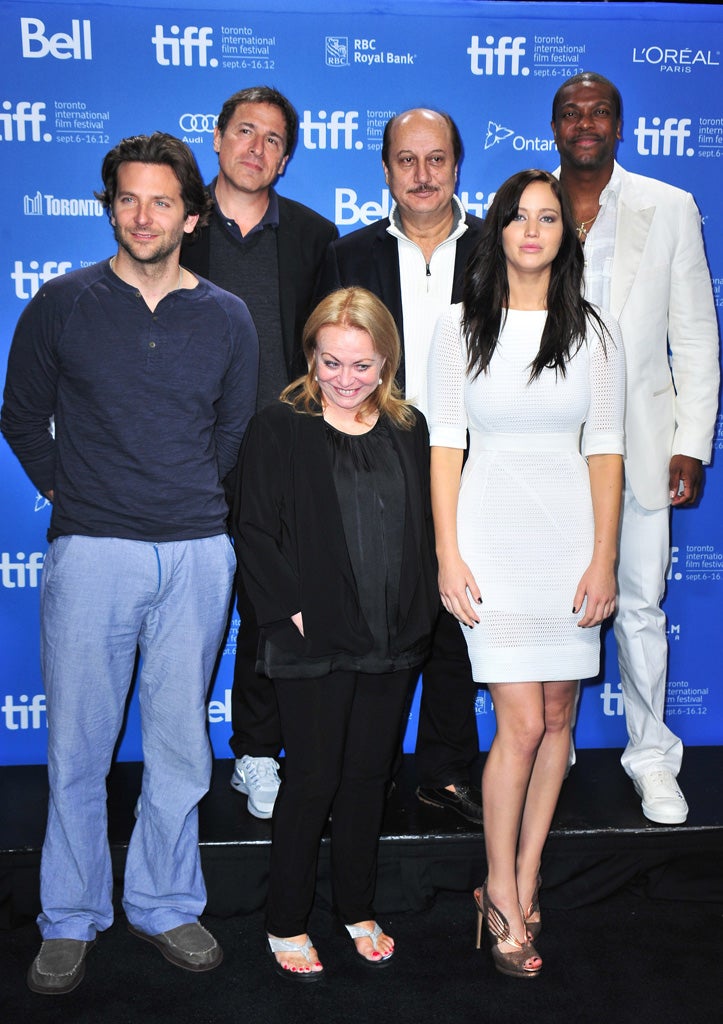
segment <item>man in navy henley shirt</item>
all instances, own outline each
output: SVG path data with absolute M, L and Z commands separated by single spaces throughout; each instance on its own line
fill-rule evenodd
M 221 962 L 222 950 L 198 920 L 207 899 L 199 858 L 197 804 L 209 787 L 211 763 L 205 699 L 227 618 L 236 560 L 225 529 L 227 513 L 222 480 L 233 468 L 245 427 L 255 408 L 258 366 L 257 334 L 244 302 L 179 266 L 181 241 L 206 222 L 210 206 L 196 162 L 188 147 L 173 136 L 157 133 L 123 140 L 103 160 L 101 200 L 108 210 L 119 250 L 111 259 L 51 280 L 34 296 L 19 320 L 10 354 L 0 427 L 33 483 L 53 504 L 41 589 L 41 659 L 48 713 L 49 814 L 41 866 L 41 949 L 27 976 L 31 990 L 46 994 L 68 993 L 83 980 L 86 953 L 113 920 L 111 863 L 107 835 L 105 782 L 122 721 L 138 649 L 142 657 L 139 685 L 144 759 L 142 799 L 127 853 L 123 904 L 131 933 L 157 946 L 168 961 L 192 971 L 210 970 Z

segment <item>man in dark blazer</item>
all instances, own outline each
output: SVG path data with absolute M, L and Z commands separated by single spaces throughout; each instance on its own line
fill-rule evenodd
M 389 218 L 351 233 L 329 245 L 320 280 L 319 298 L 337 288 L 356 285 L 368 288 L 384 302 L 395 320 L 402 339 L 403 355 L 398 378 L 407 398 L 426 413 L 427 403 L 427 355 L 436 318 L 451 303 L 460 301 L 465 266 L 480 237 L 482 220 L 466 213 L 455 192 L 462 147 L 458 129 L 449 115 L 426 109 L 413 109 L 394 116 L 385 127 L 382 156 L 385 177 L 394 201 Z M 470 821 L 482 823 L 479 788 L 470 785 L 469 772 L 478 755 L 478 739 L 474 709 L 475 689 L 461 627 L 450 614 L 442 610 L 434 633 L 432 653 L 424 668 L 416 757 L 419 782 L 417 796 L 425 803 L 452 809 Z
M 283 388 L 305 368 L 301 354 L 301 333 L 311 310 L 319 268 L 328 244 L 339 236 L 335 225 L 306 206 L 277 194 L 273 186 L 292 154 L 298 134 L 298 116 L 290 101 L 275 89 L 259 85 L 236 92 L 223 104 L 214 133 L 214 147 L 219 159 L 219 174 L 208 187 L 215 204 L 209 223 L 195 243 L 184 244 L 181 257 L 184 266 L 245 300 L 258 331 L 260 356 L 256 411 L 274 402 Z M 259 818 L 270 818 L 279 784 L 277 757 L 282 744 L 275 693 L 269 680 L 255 672 L 258 630 L 250 603 L 239 587 L 238 604 L 240 619 L 231 703 L 233 733 L 230 744 L 236 758 L 231 786 L 248 796 L 248 811 Z

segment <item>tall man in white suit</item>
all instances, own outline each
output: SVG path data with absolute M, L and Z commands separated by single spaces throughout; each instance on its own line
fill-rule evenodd
M 682 760 L 682 743 L 664 723 L 667 664 L 666 622 L 661 607 L 670 552 L 669 508 L 693 505 L 700 493 L 704 464 L 709 463 L 717 410 L 719 377 L 718 332 L 710 276 L 703 245 L 698 211 L 691 194 L 654 179 L 627 172 L 615 161 L 616 143 L 621 137 L 621 96 L 615 85 L 598 74 L 584 71 L 563 83 L 553 99 L 552 128 L 561 160 L 559 175 L 569 194 L 585 254 L 585 296 L 619 320 L 626 354 L 627 371 L 625 488 L 618 575 L 619 605 L 614 624 L 629 741 L 621 761 L 642 800 L 643 813 L 652 821 L 668 824 L 684 823 L 689 809 L 676 780 Z

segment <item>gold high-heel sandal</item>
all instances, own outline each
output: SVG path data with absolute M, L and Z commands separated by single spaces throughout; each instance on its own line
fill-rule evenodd
M 534 978 L 540 974 L 543 965 L 533 968 L 524 966 L 528 961 L 540 958 L 531 942 L 522 942 L 512 935 L 507 919 L 489 899 L 486 881 L 482 888 L 475 889 L 473 895 L 478 910 L 476 944 L 476 948 L 480 949 L 481 941 L 482 922 L 486 917 L 488 934 L 490 938 L 493 961 L 497 970 L 506 975 L 518 978 Z M 512 951 L 506 952 L 500 949 L 502 942 L 515 947 Z
M 538 873 L 535 889 L 529 907 L 525 912 L 523 908 L 523 917 L 529 941 L 533 942 L 537 939 L 541 932 L 541 914 L 539 900 L 539 892 L 541 885 L 541 877 Z

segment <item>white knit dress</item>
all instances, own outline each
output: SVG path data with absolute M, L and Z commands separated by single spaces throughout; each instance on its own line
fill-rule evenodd
M 463 627 L 475 681 L 493 683 L 591 678 L 599 671 L 599 628 L 578 628 L 585 608 L 572 615 L 573 596 L 592 555 L 594 525 L 586 455 L 623 453 L 624 361 L 620 331 L 614 319 L 602 315 L 612 338 L 606 340 L 607 355 L 594 328 L 568 364 L 565 377 L 549 368 L 530 384 L 530 366 L 538 351 L 547 313 L 510 310 L 488 371 L 470 381 L 466 371 L 466 351 L 460 325 L 462 306 L 458 303 L 441 316 L 435 328 L 429 363 L 429 414 L 431 445 L 465 449 L 468 429 L 471 449 L 462 474 L 457 517 L 460 555 L 471 569 L 482 594 L 481 622 L 473 628 Z

